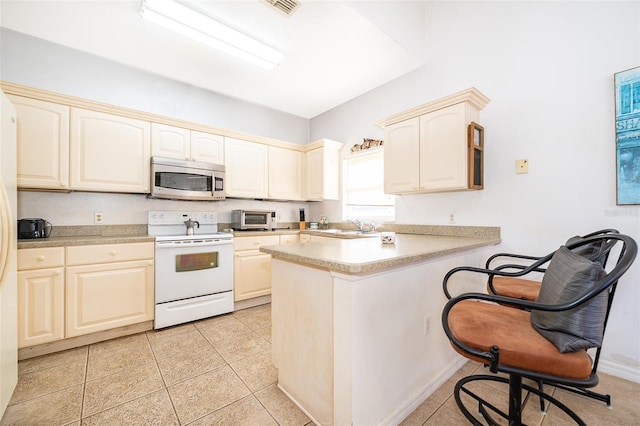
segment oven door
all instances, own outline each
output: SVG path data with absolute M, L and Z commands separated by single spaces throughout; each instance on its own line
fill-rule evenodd
M 156 241 L 155 279 L 155 296 L 156 304 L 224 292 L 233 290 L 233 245 L 232 240 L 209 241 L 177 240 L 173 241 Z

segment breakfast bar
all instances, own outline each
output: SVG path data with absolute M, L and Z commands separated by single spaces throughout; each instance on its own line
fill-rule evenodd
M 261 251 L 272 255 L 272 340 L 274 364 L 278 370 L 278 387 L 317 424 L 326 425 L 344 425 L 398 424 L 458 369 L 465 362 L 450 347 L 440 324 L 441 310 L 446 301 L 441 288 L 443 275 L 452 268 L 463 264 L 481 266 L 493 246 L 500 243 L 499 228 L 443 227 L 443 232 L 430 230 L 430 234 L 396 234 L 395 244 L 383 244 L 379 237 L 357 238 L 324 238 L 317 242 L 262 247 Z M 482 291 L 484 282 L 467 280 L 460 291 Z

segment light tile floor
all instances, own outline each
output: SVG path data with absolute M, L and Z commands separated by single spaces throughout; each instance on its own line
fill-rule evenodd
M 271 322 L 270 305 L 265 305 L 158 331 L 151 331 L 19 362 L 19 382 L 0 425 L 194 425 L 308 425 L 311 421 L 276 387 L 276 372 L 271 363 Z M 590 424 L 640 425 L 640 385 L 602 374 L 598 389 L 612 394 L 614 406 L 610 410 L 603 404 L 556 390 L 555 396 L 572 407 Z M 469 423 L 461 415 L 452 396 L 453 386 L 459 377 L 483 370 L 480 364 L 469 362 L 403 421 L 402 425 L 465 425 Z M 537 404 L 529 404 L 525 420 L 531 425 L 563 425 L 572 423 L 552 409 L 544 416 L 535 408 Z M 480 389 L 504 407 L 507 403 L 506 390 L 494 384 L 479 384 Z

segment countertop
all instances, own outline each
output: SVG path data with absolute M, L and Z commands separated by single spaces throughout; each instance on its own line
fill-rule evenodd
M 382 244 L 379 238 L 368 238 L 346 239 L 338 238 L 324 240 L 320 242 L 260 247 L 260 251 L 270 254 L 277 259 L 286 260 L 348 274 L 364 274 L 392 268 L 441 256 L 463 252 L 469 250 L 486 246 L 499 244 L 501 240 L 499 235 L 480 237 L 437 235 L 396 234 L 396 244 Z

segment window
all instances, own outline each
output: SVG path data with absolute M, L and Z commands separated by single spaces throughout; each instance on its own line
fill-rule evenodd
M 344 189 L 343 200 L 343 220 L 357 218 L 364 221 L 387 222 L 395 220 L 395 196 L 384 193 L 384 171 L 383 148 L 377 148 L 358 152 L 345 158 L 343 162 Z

